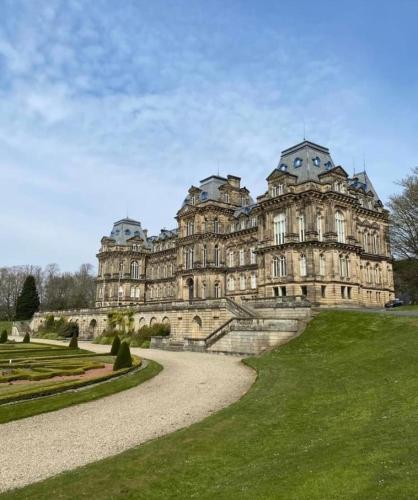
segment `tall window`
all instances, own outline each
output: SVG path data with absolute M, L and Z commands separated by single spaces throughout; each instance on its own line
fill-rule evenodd
M 229 251 L 228 258 L 228 263 L 229 267 L 234 267 L 234 253 L 231 249 L 231 251 Z
M 348 256 L 340 255 L 339 259 L 340 267 L 340 276 L 343 277 L 349 277 L 350 271 L 349 257 Z
M 203 267 L 206 267 L 207 265 L 207 246 L 205 245 L 203 245 L 202 259 L 202 263 Z
M 214 294 L 215 298 L 219 298 L 220 296 L 220 289 L 221 291 L 219 283 L 215 283 L 214 288 Z
M 256 273 L 252 273 L 251 276 L 251 287 L 252 289 L 256 289 L 257 287 L 257 280 Z
M 345 243 L 345 221 L 343 215 L 340 211 L 337 211 L 335 215 L 336 230 L 337 236 L 337 241 L 341 243 Z
M 275 216 L 274 221 L 274 243 L 277 245 L 284 244 L 285 240 L 286 226 L 286 217 L 284 213 L 282 213 Z
M 219 223 L 218 218 L 215 218 L 213 222 L 213 227 L 214 233 L 219 233 Z
M 323 217 L 321 214 L 317 214 L 316 222 L 317 226 L 318 239 L 319 241 L 323 241 Z
M 324 254 L 320 254 L 319 259 L 319 275 L 321 276 L 325 276 L 325 258 Z
M 219 267 L 220 263 L 220 254 L 218 245 L 215 245 L 214 250 L 214 256 L 215 266 L 218 267 Z
M 231 276 L 229 276 L 227 282 L 227 287 L 229 291 L 234 291 L 235 289 L 235 281 L 233 277 Z
M 381 270 L 378 265 L 376 265 L 375 270 L 375 283 L 377 284 L 381 284 Z
M 273 277 L 285 277 L 287 273 L 286 264 L 286 260 L 285 256 L 281 255 L 283 256 L 277 257 L 278 256 L 273 257 L 272 264 L 272 271 Z
M 246 286 L 246 281 L 245 276 L 246 275 L 242 274 L 240 276 L 240 290 L 245 290 Z
M 365 231 L 363 235 L 363 245 L 365 252 L 368 252 L 369 250 L 369 236 L 367 232 Z
M 240 221 L 240 229 L 242 230 L 246 228 L 246 221 L 245 217 L 242 217 Z
M 299 237 L 299 241 L 301 242 L 305 241 L 305 218 L 303 214 L 300 214 L 298 217 L 298 223 Z
M 274 197 L 282 195 L 284 191 L 284 188 L 283 184 L 279 184 L 275 186 L 272 186 L 271 191 L 271 196 Z
M 224 196 L 224 200 L 227 204 L 228 203 L 230 202 L 230 198 L 229 193 L 225 193 Z
M 300 257 L 300 275 L 302 276 L 306 276 L 307 274 L 307 269 L 306 256 L 303 254 L 301 254 Z
M 184 253 L 185 259 L 185 268 L 188 269 L 192 269 L 194 264 L 194 251 L 193 247 L 188 247 L 190 248 L 186 248 Z
M 253 248 L 250 248 L 250 263 L 252 264 L 256 264 L 256 258 L 255 247 L 251 247 Z
M 123 261 L 120 261 L 119 264 L 119 278 L 123 278 L 124 270 L 124 265 Z
M 206 299 L 206 283 L 203 283 L 202 286 L 202 299 Z
M 137 261 L 133 261 L 131 264 L 131 278 L 134 279 L 139 279 L 139 266 Z
M 244 249 L 240 249 L 239 254 L 239 265 L 241 266 L 245 265 L 245 253 Z
M 194 221 L 188 221 L 186 224 L 186 234 L 187 236 L 195 234 L 194 233 Z

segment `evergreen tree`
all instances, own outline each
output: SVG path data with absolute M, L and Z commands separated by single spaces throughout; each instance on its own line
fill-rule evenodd
M 116 371 L 124 368 L 128 368 L 132 366 L 132 360 L 128 343 L 124 342 L 122 342 L 120 346 L 118 354 L 114 363 L 113 370 L 114 371 Z
M 22 342 L 25 343 L 30 343 L 30 336 L 28 332 L 26 332 L 23 338 Z
M 116 335 L 115 336 L 112 343 L 110 354 L 115 356 L 118 354 L 121 342 L 119 337 L 120 336 Z
M 16 320 L 27 320 L 31 319 L 34 313 L 38 311 L 40 303 L 35 281 L 34 277 L 30 275 L 25 279 L 22 290 L 17 300 L 16 309 Z
M 6 343 L 8 338 L 8 333 L 6 329 L 4 329 L 1 334 L 0 337 L 0 343 Z
M 74 334 L 71 338 L 69 345 L 69 348 L 72 349 L 78 349 L 78 345 L 77 336 L 75 335 Z

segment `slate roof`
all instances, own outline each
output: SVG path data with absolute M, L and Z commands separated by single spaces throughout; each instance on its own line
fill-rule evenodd
M 118 221 L 114 223 L 110 236 L 118 244 L 125 245 L 130 238 L 137 236 L 141 238 L 145 243 L 147 239 L 139 221 L 134 220 L 127 217 Z
M 275 170 L 285 171 L 297 176 L 297 183 L 302 183 L 311 180 L 319 181 L 318 175 L 327 171 L 335 167 L 334 163 L 328 148 L 318 145 L 306 140 L 296 145 L 283 151 L 282 151 L 279 163 Z
M 352 187 L 359 189 L 363 189 L 367 194 L 370 190 L 372 192 L 375 200 L 379 200 L 379 197 L 370 180 L 366 172 L 365 171 L 356 173 L 353 174 L 353 178 L 349 181 Z

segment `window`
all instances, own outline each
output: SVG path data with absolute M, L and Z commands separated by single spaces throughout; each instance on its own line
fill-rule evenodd
M 321 285 L 321 298 L 325 298 L 326 296 L 326 287 L 325 285 Z
M 190 199 L 190 203 L 193 205 L 195 205 L 196 199 L 195 195 L 192 195 Z
M 213 222 L 213 227 L 214 233 L 219 233 L 219 223 L 218 218 L 215 218 Z
M 250 227 L 256 227 L 257 225 L 257 218 L 256 216 L 252 216 L 250 220 Z
M 325 276 L 325 267 L 326 261 L 325 263 L 325 258 L 324 254 L 320 254 L 319 259 L 319 275 L 321 276 Z
M 381 282 L 381 271 L 379 267 L 377 265 L 375 268 L 375 282 L 376 284 L 380 284 Z
M 137 261 L 133 261 L 131 264 L 131 278 L 134 279 L 139 279 L 139 266 Z
M 347 256 L 341 255 L 339 256 L 340 276 L 343 278 L 348 278 L 350 274 L 350 268 L 349 257 Z
M 185 262 L 185 268 L 188 269 L 192 269 L 194 264 L 194 251 L 193 247 L 189 247 L 191 248 L 186 248 L 184 252 Z
M 245 276 L 246 275 L 242 274 L 240 276 L 240 290 L 245 290 L 246 286 L 246 281 Z
M 217 283 L 215 283 L 214 288 L 214 292 L 215 298 L 219 298 L 220 296 L 220 285 Z
M 227 287 L 228 291 L 234 291 L 235 289 L 235 281 L 233 277 L 231 276 L 229 276 L 227 282 Z
M 301 286 L 301 295 L 306 297 L 308 294 L 307 290 L 307 286 Z
M 256 289 L 257 287 L 257 280 L 256 273 L 252 273 L 251 276 L 251 289 Z
M 245 253 L 244 249 L 240 249 L 239 254 L 239 265 L 241 266 L 245 265 Z
M 203 267 L 206 267 L 207 265 L 207 246 L 205 245 L 203 245 L 202 259 L 202 263 Z
M 256 264 L 256 256 L 257 258 L 255 251 L 255 247 L 251 247 L 250 250 L 250 263 L 252 264 Z
M 228 258 L 228 263 L 229 267 L 234 267 L 234 253 L 231 249 L 231 251 L 229 251 Z
M 299 237 L 299 241 L 301 242 L 305 241 L 305 219 L 303 214 L 300 214 L 298 217 L 298 221 Z
M 219 267 L 220 263 L 220 258 L 219 249 L 218 245 L 215 245 L 214 250 L 214 258 L 215 266 L 218 267 Z
M 119 299 L 123 299 L 124 293 L 123 288 L 121 285 L 118 290 L 118 295 Z
M 230 202 L 230 198 L 229 193 L 225 193 L 224 195 L 224 199 L 225 203 L 229 203 Z
M 341 243 L 345 243 L 345 221 L 343 215 L 340 211 L 337 211 L 335 215 L 335 220 L 337 237 L 337 241 Z
M 284 244 L 285 240 L 285 236 L 286 230 L 285 226 L 286 224 L 286 218 L 285 214 L 282 213 L 277 215 L 274 219 L 274 243 L 277 245 Z
M 194 233 L 194 221 L 188 221 L 186 224 L 186 234 L 187 236 L 195 234 Z
M 318 214 L 316 220 L 317 227 L 318 239 L 319 241 L 323 241 L 323 216 L 320 214 Z
M 240 229 L 242 230 L 246 228 L 246 220 L 243 216 L 240 221 Z
M 284 188 L 283 184 L 279 184 L 275 186 L 272 186 L 271 191 L 271 195 L 272 197 L 276 197 L 282 195 L 284 192 Z
M 203 283 L 202 286 L 202 299 L 206 299 L 206 283 Z
M 119 264 L 119 278 L 123 278 L 124 270 L 124 264 L 122 260 Z
M 272 264 L 272 273 L 273 277 L 285 277 L 287 273 L 286 264 L 286 260 L 285 256 L 281 255 L 283 256 L 277 257 L 278 256 L 273 257 Z
M 307 274 L 306 256 L 302 254 L 300 256 L 300 275 L 302 276 L 306 276 Z
M 364 232 L 363 237 L 363 245 L 365 252 L 368 252 L 369 250 L 369 236 L 367 232 Z
M 273 296 L 276 297 L 285 297 L 286 295 L 286 287 L 284 286 L 275 286 L 277 287 L 273 287 L 272 292 L 273 290 Z

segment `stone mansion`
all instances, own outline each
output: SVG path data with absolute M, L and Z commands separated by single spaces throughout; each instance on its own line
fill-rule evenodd
M 392 266 L 389 239 L 388 215 L 365 171 L 350 177 L 341 166 L 335 165 L 328 149 L 307 140 L 282 152 L 278 165 L 267 178 L 267 190 L 254 200 L 239 177 L 214 175 L 202 180 L 198 186 L 191 186 L 181 207 L 176 216 L 177 228 L 163 231 L 157 236 L 149 236 L 139 221 L 126 218 L 115 223 L 109 236 L 103 237 L 98 255 L 98 266 L 96 307 L 101 308 L 122 305 L 140 306 L 180 301 L 201 301 L 205 299 L 232 299 L 239 304 L 265 298 L 303 296 L 313 305 L 378 307 L 394 297 Z

